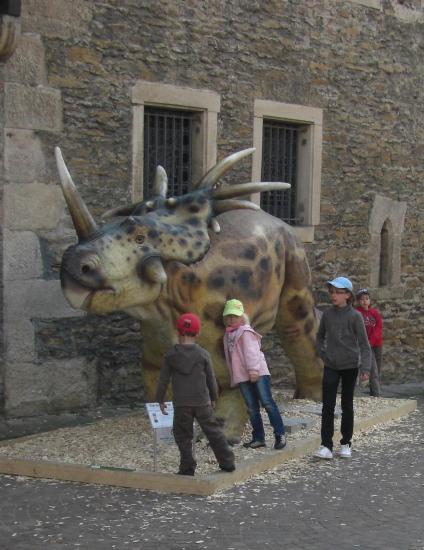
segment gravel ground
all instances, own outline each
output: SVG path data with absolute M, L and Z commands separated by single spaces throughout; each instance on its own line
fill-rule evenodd
M 265 549 L 318 550 L 424 550 L 424 404 L 422 387 L 418 410 L 400 419 L 376 426 L 355 435 L 352 459 L 320 461 L 310 456 L 285 462 L 274 469 L 254 476 L 244 483 L 208 497 L 157 493 L 151 491 L 0 475 L 0 550 L 120 550 L 127 548 L 138 550 L 249 550 Z M 384 400 L 365 398 L 356 403 L 357 413 L 394 406 L 398 399 Z M 414 388 L 408 393 L 397 393 L 396 397 L 419 397 Z M 284 415 L 288 417 L 286 408 L 290 403 L 285 401 Z
M 21 441 L 4 442 L 0 447 L 0 457 L 5 457 L 99 466 L 144 471 L 153 471 L 153 437 L 146 411 L 139 411 L 121 417 L 104 419 L 89 425 L 60 429 L 31 437 Z M 288 442 L 301 440 L 318 433 L 320 428 L 320 417 L 309 410 L 317 408 L 317 403 L 307 400 L 292 400 L 290 391 L 274 390 L 274 396 L 279 405 L 284 418 L 308 418 L 314 422 L 313 426 L 288 435 Z M 355 397 L 355 413 L 357 418 L 369 417 L 400 404 L 403 400 L 381 398 Z M 216 460 L 206 441 L 202 440 L 195 444 L 195 451 L 198 464 L 196 474 L 209 474 L 217 471 Z M 157 470 L 166 473 L 174 472 L 178 469 L 179 459 L 178 449 L 173 445 L 160 444 Z M 267 448 L 253 450 L 237 445 L 233 448 L 235 453 L 237 463 L 250 458 L 272 452 L 273 435 L 266 414 L 263 414 L 268 444 Z M 250 436 L 250 429 L 247 424 L 242 440 L 248 440 Z M 359 432 L 354 435 L 355 442 L 359 442 L 364 435 Z M 336 427 L 340 421 L 336 418 Z

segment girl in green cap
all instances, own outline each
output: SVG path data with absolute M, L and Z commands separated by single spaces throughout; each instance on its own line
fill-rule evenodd
M 226 329 L 224 336 L 224 349 L 227 365 L 230 372 L 232 387 L 238 386 L 246 403 L 252 428 L 252 440 L 244 444 L 244 447 L 254 449 L 266 446 L 265 439 L 265 433 L 260 410 L 261 405 L 265 408 L 274 431 L 275 438 L 274 449 L 282 449 L 286 446 L 285 430 L 282 418 L 271 392 L 271 379 L 264 355 L 261 349 L 261 336 L 249 324 L 248 318 L 245 314 L 242 302 L 236 299 L 231 299 L 226 302 L 223 313 L 224 322 Z

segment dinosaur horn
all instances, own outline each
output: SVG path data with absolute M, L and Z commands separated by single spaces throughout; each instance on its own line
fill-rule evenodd
M 227 200 L 221 200 L 214 203 L 214 213 L 219 214 L 223 213 L 227 211 L 241 209 L 260 210 L 260 208 L 257 204 L 247 200 L 239 200 L 229 199 Z
M 168 186 L 168 178 L 165 170 L 162 166 L 158 165 L 156 171 L 155 178 L 153 186 L 153 196 L 160 196 L 166 198 Z
M 159 257 L 151 257 L 146 260 L 142 265 L 141 272 L 145 278 L 154 283 L 164 284 L 167 280 L 167 276 Z
M 247 156 L 252 154 L 255 150 L 255 148 L 250 148 L 235 153 L 225 158 L 219 162 L 212 168 L 207 172 L 205 176 L 194 186 L 194 189 L 210 188 L 234 165 L 242 159 Z
M 212 190 L 212 196 L 214 200 L 228 199 L 240 196 L 247 195 L 254 193 L 276 190 L 285 190 L 291 187 L 290 183 L 278 182 L 249 182 L 251 183 L 231 185 Z
M 100 216 L 105 219 L 110 218 L 116 216 L 128 216 L 132 214 L 134 210 L 140 203 L 132 203 L 132 204 L 125 206 L 117 207 L 106 211 Z
M 82 198 L 79 194 L 64 161 L 60 148 L 56 146 L 55 151 L 55 156 L 61 182 L 62 190 L 76 230 L 79 240 L 85 239 L 90 235 L 97 230 L 97 226 L 92 216 Z

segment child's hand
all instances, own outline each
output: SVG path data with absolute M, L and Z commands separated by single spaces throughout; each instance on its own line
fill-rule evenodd
M 167 409 L 167 407 L 166 403 L 160 403 L 160 409 L 162 413 L 162 414 L 167 415 L 168 415 L 168 413 L 166 409 Z
M 365 372 L 360 374 L 360 379 L 361 381 L 365 381 L 369 380 L 369 373 L 365 373 Z
M 301 323 L 294 323 L 290 326 L 285 328 L 284 331 L 287 337 L 296 338 L 302 335 L 302 328 L 300 324 Z
M 259 378 L 259 374 L 255 372 L 250 372 L 249 375 L 249 379 L 251 383 L 256 383 Z

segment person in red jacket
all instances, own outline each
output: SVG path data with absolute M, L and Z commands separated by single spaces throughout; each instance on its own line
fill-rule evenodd
M 383 340 L 382 332 L 383 324 L 380 312 L 376 309 L 371 307 L 371 303 L 369 291 L 366 287 L 357 291 L 356 298 L 359 304 L 356 309 L 360 312 L 363 317 L 368 338 L 373 354 L 373 358 L 370 376 L 370 395 L 377 397 L 381 395 L 381 388 L 380 390 L 381 378 L 382 348 Z

